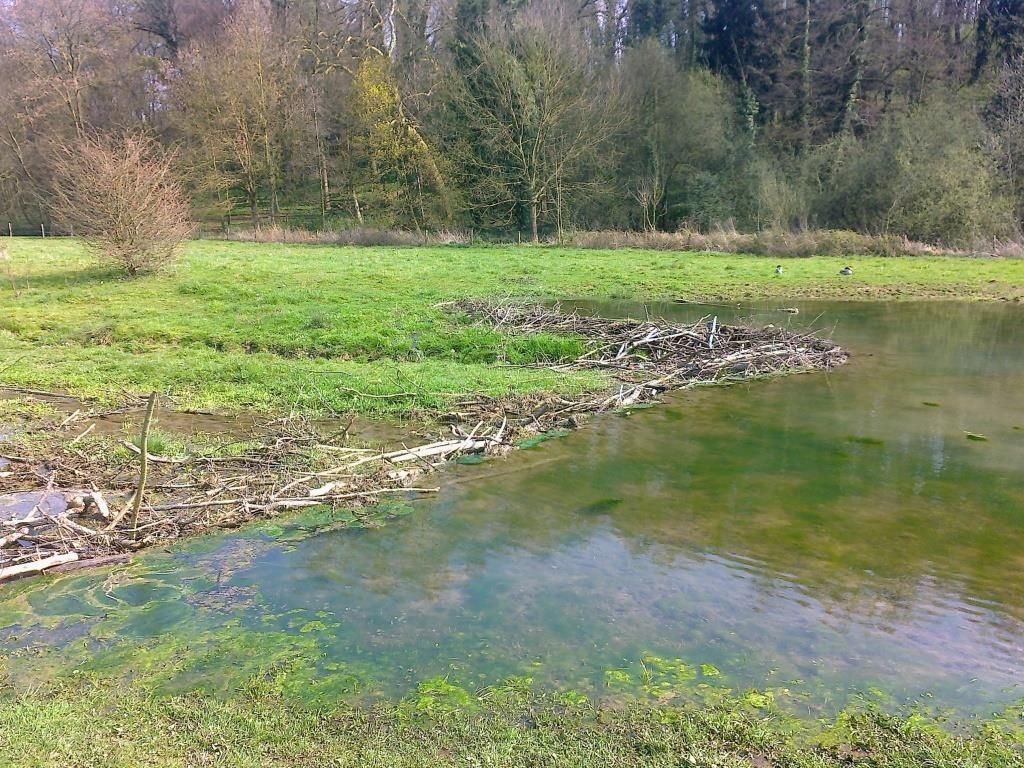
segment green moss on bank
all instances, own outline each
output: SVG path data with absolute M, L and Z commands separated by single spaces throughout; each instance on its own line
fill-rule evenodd
M 485 766 L 512 768 L 516 766 L 686 766 L 716 768 L 766 768 L 770 766 L 913 768 L 921 767 L 998 768 L 1023 765 L 1019 739 L 994 722 L 964 735 L 951 735 L 923 717 L 894 718 L 873 710 L 847 710 L 828 723 L 801 724 L 780 714 L 748 709 L 740 701 L 707 708 L 637 703 L 617 709 L 597 709 L 577 695 L 539 696 L 516 684 L 486 690 L 477 696 L 440 681 L 430 681 L 404 701 L 369 708 L 305 709 L 280 697 L 270 675 L 227 700 L 196 694 L 157 698 L 138 687 L 87 682 L 26 694 L 2 691 L 6 705 L 0 709 L 0 747 L 21 768 L 40 766 L 171 766 L 194 765 L 249 766 Z

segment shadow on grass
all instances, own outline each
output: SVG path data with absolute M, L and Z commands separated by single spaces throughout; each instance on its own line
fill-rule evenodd
M 45 288 L 74 287 L 83 285 L 117 281 L 129 282 L 134 279 L 126 274 L 122 269 L 108 265 L 94 265 L 83 268 L 75 269 L 57 270 L 41 274 L 21 275 L 16 271 L 12 275 L 14 283 L 19 291 L 35 288 Z M 11 291 L 11 280 L 6 275 L 0 285 L 7 290 Z

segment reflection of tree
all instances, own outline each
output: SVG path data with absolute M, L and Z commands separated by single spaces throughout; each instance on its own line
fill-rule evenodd
M 869 642 L 816 626 L 836 621 L 844 626 L 889 625 L 894 631 L 891 647 L 910 657 L 923 648 L 953 669 L 971 660 L 949 660 L 949 654 L 1019 637 L 1024 598 L 1014 578 L 1024 565 L 1024 481 L 1006 469 L 1022 462 L 1020 439 L 977 444 L 962 439 L 961 424 L 988 415 L 1024 384 L 1024 368 L 1014 336 L 1022 321 L 995 307 L 859 305 L 844 311 L 836 338 L 854 346 L 855 358 L 843 372 L 686 393 L 682 405 L 607 417 L 569 437 L 482 466 L 453 468 L 443 493 L 382 530 L 333 531 L 285 546 L 238 537 L 212 552 L 175 557 L 175 579 L 190 560 L 200 573 L 235 587 L 257 586 L 267 612 L 298 610 L 304 623 L 324 609 L 331 630 L 319 638 L 327 656 L 430 676 L 451 658 L 484 670 L 522 674 L 521 662 L 541 652 L 556 674 L 581 668 L 576 658 L 644 651 L 635 644 L 686 629 L 686 644 L 770 653 L 779 633 L 793 629 L 785 651 L 796 666 L 815 655 L 853 668 Z M 912 635 L 980 602 L 978 630 L 938 627 L 960 635 L 947 647 L 939 640 L 922 643 Z M 765 622 L 776 637 L 725 637 L 727 627 L 758 622 L 754 603 L 781 612 Z M 941 408 L 924 407 L 915 374 L 926 388 L 941 382 Z M 923 679 L 934 671 L 932 657 L 898 659 Z M 751 615 L 735 615 L 750 600 Z M 741 658 L 735 667 L 757 665 Z
M 960 438 L 959 425 L 986 413 L 985 389 L 985 379 L 956 376 L 957 371 L 1023 377 L 1013 350 L 1021 320 L 1002 308 L 933 304 L 891 308 L 878 304 L 845 311 L 836 333 L 840 341 L 851 340 L 862 354 L 848 372 L 697 393 L 679 410 L 660 409 L 628 419 L 608 417 L 596 427 L 509 460 L 512 467 L 545 457 L 541 466 L 462 489 L 442 500 L 446 530 L 438 537 L 420 522 L 406 552 L 388 551 L 389 567 L 403 568 L 407 558 L 431 571 L 454 558 L 473 571 L 504 544 L 541 552 L 588 539 L 600 527 L 610 526 L 636 550 L 667 563 L 680 555 L 735 554 L 763 564 L 766 587 L 779 573 L 838 611 L 892 617 L 913 610 L 923 584 L 941 584 L 945 590 L 992 602 L 1009 615 L 1024 620 L 1024 598 L 1005 575 L 1024 567 L 1024 522 L 1016 511 L 1024 506 L 1024 483 L 1000 468 L 1014 457 L 979 449 Z M 940 409 L 923 406 L 908 376 L 921 376 L 926 386 L 938 370 L 944 392 Z M 625 501 L 593 517 L 586 510 L 596 502 L 617 497 Z
M 790 413 L 773 409 L 770 420 L 757 416 L 758 405 L 765 402 L 756 386 L 748 392 L 702 394 L 692 416 L 679 423 L 656 413 L 624 419 L 614 419 L 543 448 L 544 463 L 526 472 L 505 472 L 492 483 L 468 484 L 386 532 L 366 532 L 340 556 L 331 545 L 313 546 L 304 569 L 315 582 L 340 569 L 346 579 L 382 594 L 401 590 L 406 601 L 430 601 L 478 574 L 508 549 L 539 555 L 585 543 L 600 529 L 609 528 L 635 551 L 668 566 L 681 556 L 738 555 L 762 567 L 765 589 L 782 574 L 816 599 L 862 616 L 880 612 L 891 617 L 913 609 L 916 593 L 929 576 L 942 581 L 949 589 L 996 602 L 1011 615 L 1024 617 L 1020 594 L 1002 576 L 1020 560 L 1024 531 L 1011 517 L 1022 497 L 1020 488 L 999 475 L 950 460 L 937 471 L 931 453 L 915 442 L 872 444 L 846 440 L 842 422 L 835 440 L 784 424 L 806 418 L 807 399 Z M 805 380 L 765 386 L 769 400 L 789 387 L 818 388 L 816 381 Z M 733 422 L 722 431 L 716 404 L 730 409 Z M 530 463 L 538 454 L 523 454 L 508 461 Z M 622 504 L 594 504 L 621 497 Z M 557 452 L 562 461 L 547 462 Z

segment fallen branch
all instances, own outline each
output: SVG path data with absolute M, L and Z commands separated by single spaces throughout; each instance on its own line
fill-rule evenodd
M 53 555 L 49 557 L 22 564 L 0 568 L 0 582 L 30 574 L 41 573 L 49 568 L 74 562 L 78 560 L 79 556 L 77 552 L 67 552 Z
M 167 457 L 147 453 L 146 458 L 148 463 L 169 464 L 182 464 L 187 463 L 188 459 L 174 459 Z M 139 447 L 129 441 L 125 440 L 122 445 L 141 457 L 142 452 Z
M 29 534 L 29 528 L 21 528 L 9 534 L 4 535 L 0 535 L 0 548 L 16 542 Z
M 117 564 L 121 564 L 129 562 L 132 556 L 129 554 L 116 554 L 85 559 L 52 566 L 46 570 L 50 573 L 63 573 L 72 572 L 88 568 Z

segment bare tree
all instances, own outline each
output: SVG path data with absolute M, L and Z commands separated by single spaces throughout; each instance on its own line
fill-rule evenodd
M 133 59 L 125 24 L 111 8 L 109 0 L 12 0 L 0 3 L 0 204 L 11 217 L 29 219 L 37 225 L 44 213 L 52 144 L 70 143 L 87 132 L 136 120 L 143 111 L 135 97 L 141 92 L 138 59 Z
M 53 217 L 62 227 L 81 237 L 90 249 L 104 258 L 120 265 L 131 275 L 158 268 L 174 259 L 182 243 L 192 232 L 188 205 L 182 189 L 173 176 L 171 160 L 151 138 L 130 136 L 122 140 L 85 137 L 60 149 L 55 165 L 55 187 L 51 199 Z
M 250 211 L 254 229 L 259 226 L 259 204 L 265 198 L 272 225 L 277 224 L 284 173 L 285 157 L 292 148 L 300 129 L 296 124 L 304 115 L 299 105 L 303 87 L 293 56 L 289 55 L 283 40 L 273 31 L 271 13 L 257 0 L 252 0 L 239 8 L 215 44 L 194 46 L 180 57 L 180 71 L 174 82 L 180 128 L 188 150 L 185 157 L 201 190 L 223 196 L 226 209 L 231 210 L 233 193 L 240 190 Z
M 1005 61 L 1001 69 L 997 88 L 988 110 L 988 122 L 994 133 L 995 154 L 1014 194 L 1018 221 L 1024 220 L 1024 57 L 1018 56 Z
M 476 204 L 504 213 L 509 221 L 522 209 L 528 213 L 531 240 L 538 241 L 541 207 L 556 202 L 559 214 L 565 199 L 586 185 L 574 175 L 582 161 L 608 139 L 618 121 L 602 79 L 605 72 L 562 5 L 537 4 L 502 23 L 495 24 L 475 41 L 474 54 L 477 63 L 456 96 L 475 145 L 472 155 L 478 181 Z
M 28 103 L 51 111 L 58 120 L 69 122 L 76 135 L 83 135 L 90 125 L 89 103 L 91 95 L 116 67 L 123 52 L 125 24 L 99 0 L 14 0 L 10 7 L 14 46 L 19 69 L 18 80 L 9 84 L 22 89 Z

